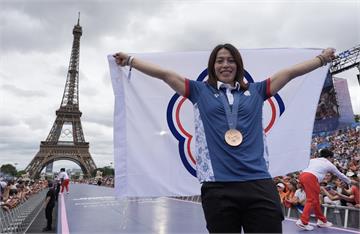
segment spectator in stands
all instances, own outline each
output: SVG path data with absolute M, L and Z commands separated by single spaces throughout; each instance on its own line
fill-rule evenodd
M 301 183 L 298 182 L 297 185 L 297 190 L 295 191 L 294 198 L 293 197 L 292 203 L 294 206 L 299 212 L 300 213 L 302 213 L 306 202 L 306 195 L 304 190 L 301 184 Z
M 5 188 L 7 185 L 7 183 L 2 179 L 4 178 L 0 178 L 0 201 L 2 201 L 3 195 Z
M 60 171 L 59 175 L 58 176 L 61 182 L 61 193 L 65 192 L 64 191 L 64 189 L 65 187 L 68 194 L 69 192 L 69 183 L 70 179 L 66 171 L 65 172 L 65 168 L 61 168 Z
M 280 182 L 276 184 L 277 189 L 279 194 L 280 200 L 280 201 L 283 205 L 286 196 L 287 194 L 287 189 L 284 183 Z
M 352 159 L 348 165 L 348 167 L 347 176 L 352 177 L 357 174 L 357 173 L 359 170 L 359 162 L 353 159 L 353 161 Z
M 286 186 L 288 191 L 284 199 L 283 203 L 285 207 L 290 208 L 292 207 L 295 200 L 294 201 L 295 197 L 294 196 L 297 189 L 297 181 L 294 179 L 290 179 Z
M 330 158 L 333 156 L 333 152 L 327 149 L 322 149 L 320 152 L 320 158 L 315 158 L 310 160 L 309 165 L 300 175 L 300 182 L 304 188 L 306 195 L 306 201 L 304 209 L 302 214 L 300 218 L 296 223 L 297 226 L 303 229 L 308 230 L 313 230 L 312 226 L 308 224 L 311 210 L 312 208 L 314 212 L 317 220 L 317 226 L 322 227 L 328 227 L 332 226 L 332 223 L 328 221 L 321 211 L 319 198 L 320 192 L 320 186 L 319 184 L 323 179 L 326 173 L 330 172 L 334 174 L 346 183 L 349 184 L 351 183 L 350 179 L 343 174 L 330 162 Z
M 316 114 L 316 119 L 318 120 L 336 117 L 338 116 L 338 110 L 335 92 L 336 91 L 332 88 L 328 88 L 323 90 L 320 97 Z
M 24 186 L 24 191 L 26 199 L 28 199 L 30 196 L 32 192 L 30 186 L 30 181 L 28 180 L 26 180 Z
M 52 216 L 54 205 L 55 207 L 55 191 L 53 185 L 54 184 L 50 181 L 48 181 L 48 187 L 49 189 L 46 195 L 45 202 L 44 207 L 45 205 L 45 216 L 47 221 L 47 225 L 43 230 L 43 232 L 52 230 L 52 222 L 53 216 Z
M 336 195 L 343 199 L 349 203 L 348 205 L 353 206 L 357 208 L 360 208 L 360 202 L 359 183 L 359 178 L 357 174 L 354 174 L 350 177 L 354 180 L 350 189 L 346 191 L 349 195 L 348 196 L 344 195 L 341 193 L 336 192 Z
M 8 211 L 10 210 L 10 208 L 5 202 L 8 198 L 8 193 L 9 189 L 8 188 L 6 192 L 6 189 L 8 186 L 7 182 L 2 179 L 4 178 L 1 178 L 0 183 L 0 205 L 3 210 Z
M 20 202 L 20 200 L 18 196 L 16 195 L 18 194 L 17 190 L 15 191 L 13 187 L 14 184 L 13 181 L 9 181 L 5 189 L 4 194 L 3 201 L 5 202 L 2 204 L 10 209 L 15 208 Z
M 338 178 L 335 178 L 335 189 L 336 193 L 340 193 L 346 195 L 347 195 L 346 190 L 347 187 L 349 187 Z M 346 206 L 346 201 L 340 197 L 339 196 L 340 205 L 342 206 Z
M 287 176 L 283 176 L 282 180 L 285 185 L 286 185 L 290 182 L 291 178 L 290 176 L 286 175 Z
M 328 186 L 320 186 L 321 194 L 322 194 L 324 195 L 323 199 L 323 203 L 333 205 L 340 206 L 341 204 L 340 198 L 337 194 L 336 190 L 334 190 L 334 187 L 330 185 L 326 185 Z
M 325 174 L 323 181 L 324 183 L 325 181 L 326 185 L 329 185 L 333 183 L 333 177 L 332 173 L 329 173 L 329 172 Z
M 25 191 L 25 187 L 24 182 L 23 180 L 19 180 L 17 183 L 16 188 L 17 186 L 17 198 L 21 201 L 19 202 L 24 202 L 26 200 Z
M 8 183 L 8 184 L 10 187 L 9 196 L 12 196 L 17 194 L 17 188 L 15 184 L 14 180 L 10 180 Z
M 11 181 L 7 181 L 5 186 L 4 191 L 2 195 L 3 201 L 3 205 L 8 207 L 11 208 L 9 204 L 8 203 L 10 200 L 10 186 L 9 182 Z

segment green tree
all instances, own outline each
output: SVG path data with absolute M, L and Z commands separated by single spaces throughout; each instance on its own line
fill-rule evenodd
M 0 171 L 5 174 L 11 175 L 12 176 L 16 176 L 17 172 L 16 168 L 14 168 L 16 167 L 10 164 L 5 164 L 0 167 Z
M 114 174 L 114 169 L 109 166 L 105 166 L 105 167 L 95 169 L 92 173 L 92 175 L 91 173 L 92 177 L 95 177 L 96 176 L 96 172 L 99 171 L 103 172 L 102 176 L 113 176 Z
M 24 170 L 19 170 L 21 171 L 17 171 L 16 176 L 16 177 L 20 177 L 24 174 L 26 174 L 26 171 Z
M 104 167 L 104 172 L 105 176 L 113 176 L 114 174 L 114 169 L 108 166 Z
M 80 178 L 80 174 L 82 173 L 78 172 L 75 172 L 75 173 L 71 175 L 71 179 L 74 180 L 78 180 Z

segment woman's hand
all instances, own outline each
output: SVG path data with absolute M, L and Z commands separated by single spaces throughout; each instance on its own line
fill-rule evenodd
M 115 59 L 115 63 L 123 67 L 132 65 L 131 66 L 137 70 L 149 76 L 160 79 L 166 83 L 174 90 L 180 95 L 186 95 L 185 78 L 173 71 L 165 69 L 157 65 L 129 55 L 123 52 L 118 52 L 113 55 Z
M 325 49 L 324 49 L 320 55 L 324 58 L 325 61 L 323 62 L 327 63 L 332 61 L 335 57 L 335 49 L 333 48 L 327 48 Z
M 273 75 L 270 79 L 271 84 L 270 87 L 270 95 L 274 95 L 282 88 L 291 80 L 296 77 L 301 76 L 318 68 L 325 65 L 330 62 L 335 58 L 335 48 L 327 48 L 322 51 L 323 52 L 316 57 L 303 62 L 281 70 Z
M 113 55 L 113 57 L 114 57 L 117 64 L 121 66 L 124 66 L 129 65 L 128 62 L 128 61 L 130 57 L 130 56 L 125 53 L 121 52 L 119 52 Z

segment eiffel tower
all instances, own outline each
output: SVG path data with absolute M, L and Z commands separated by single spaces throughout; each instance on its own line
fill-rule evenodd
M 56 112 L 56 119 L 46 140 L 41 142 L 39 151 L 30 163 L 25 169 L 31 178 L 38 177 L 44 167 L 58 160 L 67 160 L 72 161 L 79 165 L 86 176 L 90 176 L 91 172 L 97 168 L 89 152 L 89 143 L 85 141 L 85 139 L 80 118 L 82 114 L 79 109 L 79 61 L 80 39 L 82 32 L 82 28 L 79 23 L 80 19 L 80 14 L 76 25 L 74 26 L 73 31 L 74 36 L 70 60 L 65 87 L 60 107 Z

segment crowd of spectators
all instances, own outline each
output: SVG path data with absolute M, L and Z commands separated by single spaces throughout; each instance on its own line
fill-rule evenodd
M 30 180 L 28 179 L 24 180 L 20 178 L 16 180 L 12 179 L 8 179 L 1 177 L 0 180 L 0 203 L 1 209 L 5 211 L 9 211 L 25 201 L 34 194 L 36 194 L 42 190 L 47 188 L 47 181 L 41 180 Z
M 334 165 L 344 174 L 352 180 L 357 182 L 356 185 L 348 186 L 340 181 L 337 177 L 329 173 L 325 177 L 320 183 L 321 189 L 320 201 L 324 204 L 360 208 L 359 199 L 360 201 L 359 188 L 360 168 L 359 164 L 360 158 L 360 143 L 359 139 L 360 133 L 360 125 L 356 125 L 342 130 L 338 130 L 331 132 L 324 132 L 320 134 L 313 135 L 311 147 L 311 157 L 318 157 L 319 150 L 323 148 L 327 148 L 334 152 L 334 156 L 331 160 Z M 298 209 L 301 213 L 306 200 L 306 195 L 298 179 L 300 172 L 294 172 L 284 176 L 280 176 L 273 178 L 276 184 L 278 189 L 282 204 L 287 208 L 294 207 Z
M 339 206 L 346 206 L 360 208 L 359 199 L 360 201 L 359 188 L 360 168 L 359 164 L 360 160 L 360 125 L 356 125 L 345 129 L 328 132 L 324 132 L 313 135 L 311 146 L 311 157 L 318 157 L 319 150 L 323 148 L 327 148 L 334 152 L 334 157 L 331 159 L 333 164 L 344 174 L 352 180 L 357 181 L 357 185 L 348 186 L 343 183 L 336 177 L 329 173 L 325 176 L 324 180 L 320 183 L 321 187 L 321 195 L 320 199 L 323 204 L 327 204 Z M 0 199 L 1 209 L 8 211 L 28 199 L 33 194 L 35 194 L 42 190 L 47 188 L 47 180 L 32 180 L 20 178 L 17 180 L 7 179 L 0 177 Z M 293 172 L 284 176 L 280 176 L 273 178 L 276 183 L 282 203 L 286 208 L 295 207 L 301 212 L 306 200 L 306 195 L 298 179 L 300 172 Z M 114 187 L 114 176 L 100 176 L 102 177 L 77 180 L 72 181 L 75 183 L 83 183 L 110 187 Z
M 338 107 L 336 98 L 336 94 L 333 86 L 323 90 L 320 97 L 316 113 L 316 120 L 321 120 L 330 118 L 334 117 L 338 117 L 339 113 L 338 111 Z
M 43 190 L 48 188 L 48 181 L 44 179 L 37 180 L 33 180 L 20 178 L 16 180 L 13 178 L 8 178 L 0 177 L 0 203 L 1 209 L 5 211 L 9 211 L 27 200 L 31 196 Z M 93 178 L 77 180 L 73 180 L 72 183 L 81 183 L 92 184 L 101 186 L 114 187 L 114 180 L 113 176 L 104 176 L 101 178 Z M 59 190 L 59 181 L 55 179 L 55 189 Z
M 100 186 L 113 187 L 114 187 L 114 180 L 113 176 L 104 176 L 101 178 L 96 180 L 96 184 Z M 95 183 L 95 181 L 92 182 Z
M 74 183 L 80 183 L 94 185 L 110 187 L 114 187 L 114 180 L 113 176 L 103 176 L 100 178 L 92 178 L 76 180 L 75 179 Z

